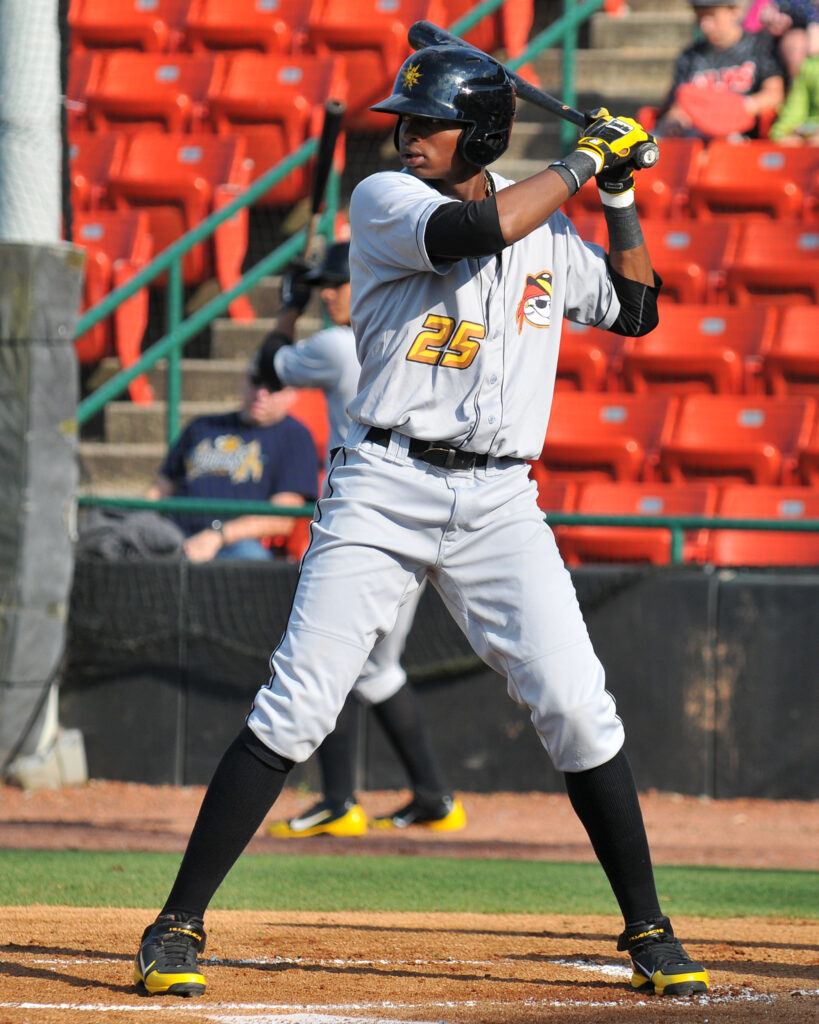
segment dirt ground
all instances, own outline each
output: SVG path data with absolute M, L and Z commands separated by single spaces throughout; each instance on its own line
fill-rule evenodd
M 520 1024 L 558 1020 L 576 1024 L 809 1024 L 819 1021 L 819 922 L 814 920 L 674 918 L 690 953 L 706 962 L 713 986 L 708 996 L 662 1000 L 629 989 L 627 960 L 614 949 L 613 938 L 621 927 L 616 917 L 569 917 L 557 915 L 335 914 L 214 911 L 207 917 L 208 941 L 202 964 L 209 988 L 201 1001 L 141 997 L 132 985 L 131 962 L 142 929 L 155 911 L 93 910 L 38 906 L 0 908 L 0 1024 L 70 1024 L 96 1020 L 110 1024 L 176 1020 L 188 1024 L 349 1024 L 408 1021 L 426 1024 Z M 182 850 L 202 798 L 203 789 L 95 782 L 83 787 L 28 793 L 0 786 L 0 847 L 37 849 Z M 648 792 L 641 799 L 655 863 L 815 869 L 819 866 L 819 802 L 715 801 Z M 414 829 L 397 835 L 376 832 L 354 839 L 273 840 L 260 832 L 249 847 L 255 853 L 331 852 L 574 860 L 592 860 L 588 843 L 564 796 L 551 794 L 462 794 L 469 822 L 462 832 L 441 836 Z M 270 818 L 289 816 L 309 805 L 315 795 L 292 790 L 284 792 Z M 360 793 L 365 810 L 376 815 L 399 805 L 407 793 Z

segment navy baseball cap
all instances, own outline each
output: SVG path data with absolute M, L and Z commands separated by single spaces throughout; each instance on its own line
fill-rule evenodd
M 308 281 L 319 286 L 327 285 L 332 286 L 345 283 L 350 280 L 349 257 L 350 242 L 339 242 L 329 246 L 321 265 L 310 271 L 306 276 Z

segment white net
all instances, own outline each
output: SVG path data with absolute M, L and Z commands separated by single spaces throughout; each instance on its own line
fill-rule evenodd
M 61 212 L 60 47 L 58 16 L 58 0 L 0 0 L 0 240 L 39 243 L 59 241 Z

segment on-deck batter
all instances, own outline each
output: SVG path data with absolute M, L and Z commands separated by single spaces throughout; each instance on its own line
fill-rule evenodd
M 176 881 L 158 920 L 146 929 L 136 964 L 135 979 L 149 991 L 200 995 L 206 984 L 195 963 L 204 942 L 203 915 L 212 895 L 265 816 L 294 762 L 306 759 L 330 730 L 375 641 L 392 628 L 400 604 L 428 577 L 480 656 L 506 679 L 511 697 L 529 708 L 534 726 L 556 767 L 564 772 L 569 796 L 612 886 L 626 924 L 617 946 L 631 955 L 633 987 L 680 995 L 707 990 L 707 971 L 688 957 L 659 906 L 636 788 L 623 748 L 623 728 L 586 630 L 572 584 L 539 508 L 524 460 L 541 452 L 553 388 L 562 316 L 635 336 L 656 326 L 658 281 L 653 273 L 634 206 L 631 148 L 649 137 L 637 123 L 601 112 L 571 154 L 517 185 L 483 170 L 507 147 L 514 114 L 515 88 L 501 64 L 465 47 L 434 46 L 415 53 L 400 69 L 392 95 L 374 108 L 398 114 L 394 138 L 405 171 L 378 173 L 357 186 L 351 200 L 352 315 L 362 372 L 347 440 L 333 461 L 315 516 L 286 633 L 271 658 L 272 676 L 256 698 L 247 724 L 226 753 L 211 782 Z M 609 254 L 584 243 L 558 207 L 595 174 L 609 229 Z

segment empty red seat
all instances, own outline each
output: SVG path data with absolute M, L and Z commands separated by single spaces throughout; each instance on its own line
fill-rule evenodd
M 97 304 L 115 288 L 123 284 L 148 263 L 153 254 L 153 240 L 150 234 L 147 212 L 134 210 L 78 212 L 74 220 L 74 243 L 86 251 L 83 308 L 87 309 Z M 84 364 L 93 364 L 109 354 L 117 354 L 123 368 L 133 365 L 140 357 L 142 340 L 148 321 L 148 289 L 143 287 L 130 298 L 120 304 L 110 316 L 76 339 L 75 345 L 79 361 Z M 154 395 L 146 377 L 140 375 L 129 384 L 130 398 L 136 402 L 151 402 Z
M 705 149 L 704 141 L 699 138 L 669 138 L 660 139 L 660 159 L 653 167 L 642 170 L 636 178 L 635 202 L 641 216 L 651 218 L 664 218 L 686 216 L 689 211 L 689 190 L 698 173 Z M 601 203 L 595 179 L 592 178 L 572 197 L 564 205 L 564 209 L 573 219 L 582 213 L 600 211 Z
M 110 199 L 118 209 L 142 208 L 147 211 L 156 251 L 161 251 L 199 223 L 217 208 L 230 202 L 249 181 L 251 167 L 245 159 L 245 142 L 238 136 L 145 132 L 132 135 L 122 167 L 111 179 Z M 238 281 L 247 244 L 247 213 L 245 209 L 216 229 L 212 246 L 201 242 L 188 252 L 183 261 L 183 276 L 185 284 L 197 284 L 215 276 L 224 291 Z
M 811 190 L 819 165 L 819 151 L 811 147 L 783 147 L 769 140 L 757 139 L 734 143 L 724 140 L 714 140 L 708 146 L 697 177 L 691 186 L 690 199 L 693 213 L 699 220 L 727 213 L 761 213 L 771 217 L 795 219 L 801 217 L 812 207 Z
M 808 438 L 800 445 L 798 453 L 798 478 L 800 482 L 814 487 L 819 486 L 819 415 L 813 429 Z
M 541 466 L 548 477 L 573 480 L 604 479 L 626 480 L 653 479 L 661 445 L 671 434 L 678 401 L 675 396 L 659 395 L 609 394 L 557 391 L 554 396 L 546 438 L 540 459 Z
M 710 532 L 708 560 L 717 565 L 744 566 L 777 565 L 819 565 L 819 531 L 786 531 L 739 529 L 715 529 Z M 819 488 L 804 487 L 735 486 L 723 488 L 716 513 L 725 519 L 761 519 L 795 523 L 805 520 L 819 520 Z
M 318 452 L 320 466 L 323 468 L 327 454 L 327 446 L 329 438 L 329 423 L 325 393 L 321 389 L 303 388 L 298 388 L 295 401 L 289 410 L 289 414 L 304 424 L 310 431 Z
M 792 482 L 795 478 L 797 452 L 807 440 L 814 420 L 816 402 L 811 398 L 800 396 L 775 397 L 759 395 L 721 395 L 691 394 L 683 397 L 678 419 L 671 438 L 663 444 L 660 461 L 663 477 L 673 482 L 682 482 L 687 479 L 710 479 L 723 483 L 783 484 Z
M 819 224 L 798 223 L 776 220 L 753 219 L 743 223 L 734 254 L 727 267 L 727 290 L 731 302 L 744 303 L 764 301 L 788 304 L 819 304 Z
M 735 393 L 760 391 L 760 373 L 763 357 L 772 344 L 777 324 L 777 311 L 775 307 L 680 305 L 661 311 L 659 324 L 649 335 L 626 340 L 622 358 L 622 378 L 627 389 L 639 393 L 649 391 Z
M 557 368 L 556 388 L 560 390 L 601 391 L 615 386 L 620 366 L 619 362 L 625 339 L 621 336 L 595 327 L 563 320 Z
M 96 209 L 106 202 L 110 178 L 118 172 L 125 154 L 126 140 L 123 134 L 115 132 L 92 133 L 88 132 L 74 132 L 69 137 L 69 170 L 72 206 L 75 211 Z
M 68 77 L 65 96 L 66 122 L 69 134 L 87 129 L 86 115 L 88 94 L 96 87 L 108 55 L 98 51 L 79 50 L 68 54 Z
M 95 86 L 89 90 L 87 98 L 87 118 L 90 128 L 95 131 L 113 128 L 131 132 L 154 127 L 169 132 L 185 132 L 199 130 L 206 115 L 209 95 L 221 87 L 225 71 L 224 57 L 208 54 L 198 55 L 183 53 L 143 53 L 136 51 L 122 51 L 110 55 Z
M 381 0 L 313 0 L 307 30 L 307 48 L 320 55 L 339 54 L 344 56 L 349 87 L 345 125 L 348 130 L 364 132 L 385 132 L 393 130 L 394 117 L 369 111 L 368 107 L 384 98 L 391 92 L 395 77 L 404 59 L 412 52 L 407 39 L 407 30 L 416 21 L 427 20 L 439 25 L 445 24 L 446 13 L 442 0 L 391 0 L 387 4 Z
M 762 371 L 767 390 L 776 395 L 803 393 L 819 395 L 819 311 L 816 307 L 799 305 L 783 309 L 779 328 L 776 333 L 772 344 L 763 361 Z
M 740 233 L 740 223 L 732 219 L 703 222 L 678 218 L 666 220 L 647 220 L 642 222 L 643 233 L 654 268 L 663 280 L 663 288 L 660 294 L 661 301 L 671 299 L 679 303 L 699 303 L 725 300 L 725 269 L 733 260 Z
M 146 51 L 171 51 L 178 48 L 183 38 L 185 22 L 190 0 L 70 0 L 68 15 L 72 52 L 89 48 L 115 49 L 120 48 L 134 48 Z
M 185 46 L 192 51 L 211 50 L 255 50 L 267 53 L 296 53 L 302 48 L 310 6 L 310 0 L 192 0 L 185 25 Z
M 534 460 L 530 464 L 530 477 L 536 482 L 538 494 L 538 506 L 546 512 L 553 511 L 573 511 L 578 489 L 576 484 L 568 480 L 550 478 L 546 473 L 540 462 Z
M 662 482 L 619 482 L 596 481 L 585 484 L 581 489 L 574 511 L 588 514 L 642 516 L 712 516 L 716 507 L 718 487 L 707 483 L 681 485 Z M 589 526 L 561 526 L 559 540 L 561 553 L 568 566 L 588 562 L 649 562 L 655 564 L 666 564 L 671 561 L 672 545 L 671 529 L 666 527 L 591 525 Z M 699 528 L 685 531 L 682 554 L 685 561 L 702 561 L 706 552 L 707 531 Z
M 218 134 L 239 134 L 244 136 L 247 156 L 254 162 L 253 177 L 257 177 L 298 149 L 309 137 L 320 134 L 325 102 L 328 97 L 344 101 L 348 92 L 343 60 L 337 56 L 261 54 L 249 51 L 233 57 L 220 94 L 211 97 L 210 122 Z M 258 201 L 278 205 L 293 203 L 309 193 L 313 165 L 308 163 L 297 168 Z M 336 152 L 343 153 L 344 142 L 341 138 Z

